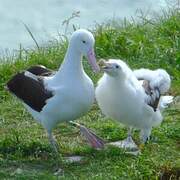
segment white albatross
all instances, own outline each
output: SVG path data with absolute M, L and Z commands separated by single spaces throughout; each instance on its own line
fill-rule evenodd
M 25 71 L 19 73 L 14 76 L 7 84 L 8 90 L 21 100 L 27 109 L 38 122 L 42 124 L 47 131 L 50 143 L 51 143 L 55 151 L 58 152 L 58 148 L 55 139 L 53 138 L 52 131 L 55 126 L 59 123 L 65 121 L 69 121 L 74 120 L 84 115 L 90 108 L 93 103 L 95 98 L 95 94 L 94 85 L 92 81 L 85 72 L 83 68 L 82 61 L 82 56 L 86 56 L 90 64 L 95 72 L 99 72 L 99 67 L 96 63 L 96 60 L 94 52 L 94 43 L 95 41 L 93 35 L 89 31 L 82 29 L 76 31 L 72 34 L 68 48 L 63 62 L 61 66 L 58 71 L 53 74 L 47 69 L 42 66 L 36 66 L 32 67 Z
M 102 78 L 98 81 L 98 85 L 96 89 L 96 98 L 99 106 L 102 111 L 106 116 L 116 120 L 129 127 L 127 140 L 122 141 L 121 145 L 125 148 L 133 148 L 135 144 L 131 137 L 131 133 L 133 127 L 141 131 L 140 136 L 141 142 L 145 143 L 149 138 L 153 127 L 159 125 L 162 121 L 162 111 L 167 105 L 173 101 L 173 96 L 160 96 L 169 90 L 171 81 L 170 77 L 166 71 L 162 69 L 158 69 L 153 71 L 148 69 L 141 69 L 133 71 L 129 68 L 127 64 L 121 60 L 110 59 L 109 61 L 101 61 L 102 70 L 104 71 Z

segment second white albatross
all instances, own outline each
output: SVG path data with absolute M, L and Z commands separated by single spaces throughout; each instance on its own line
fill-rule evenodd
M 75 120 L 85 114 L 90 108 L 94 101 L 95 97 L 94 86 L 92 81 L 85 72 L 83 68 L 82 61 L 82 57 L 85 56 L 87 57 L 89 63 L 92 67 L 95 72 L 99 72 L 99 67 L 96 63 L 96 60 L 94 52 L 94 43 L 95 41 L 93 35 L 89 31 L 82 29 L 76 31 L 72 34 L 66 54 L 63 62 L 61 66 L 58 71 L 53 74 L 49 73 L 49 72 L 45 67 L 37 66 L 28 69 L 15 75 L 7 84 L 8 90 L 21 100 L 27 109 L 38 122 L 42 124 L 47 131 L 50 142 L 54 148 L 56 152 L 58 151 L 56 142 L 52 134 L 53 129 L 59 122 Z
M 127 64 L 121 60 L 110 59 L 109 61 L 101 61 L 102 70 L 104 71 L 102 78 L 98 81 L 98 85 L 96 89 L 96 98 L 99 106 L 102 111 L 106 116 L 116 120 L 129 127 L 128 138 L 120 144 L 125 148 L 134 148 L 135 143 L 133 141 L 131 137 L 131 129 L 134 128 L 141 130 L 140 137 L 142 143 L 146 142 L 149 138 L 153 127 L 159 125 L 162 121 L 162 111 L 167 105 L 173 101 L 173 96 L 160 96 L 169 90 L 171 81 L 170 77 L 166 71 L 162 69 L 158 69 L 154 71 L 147 69 L 141 69 L 133 71 L 129 68 Z

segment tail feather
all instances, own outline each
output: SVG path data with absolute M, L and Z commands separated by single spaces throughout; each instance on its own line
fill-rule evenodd
M 161 96 L 159 104 L 159 108 L 161 111 L 168 107 L 168 105 L 172 103 L 174 98 L 173 96 Z
M 158 106 L 158 111 L 155 112 L 152 118 L 154 119 L 152 119 L 153 125 L 153 127 L 159 126 L 161 123 L 163 119 L 162 112 L 163 114 L 164 109 L 168 107 L 170 103 L 174 102 L 173 101 L 174 96 L 173 98 L 173 96 L 161 96 L 160 99 Z

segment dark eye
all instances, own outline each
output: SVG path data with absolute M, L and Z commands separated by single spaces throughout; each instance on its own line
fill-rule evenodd
M 117 68 L 119 68 L 119 65 L 114 66 Z
M 86 43 L 86 41 L 84 40 L 81 42 Z

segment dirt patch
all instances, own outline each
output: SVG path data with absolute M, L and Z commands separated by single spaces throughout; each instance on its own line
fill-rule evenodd
M 160 173 L 159 178 L 159 180 L 179 180 L 180 178 L 180 168 L 175 168 L 169 169 L 166 167 L 167 168 L 163 168 Z

